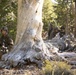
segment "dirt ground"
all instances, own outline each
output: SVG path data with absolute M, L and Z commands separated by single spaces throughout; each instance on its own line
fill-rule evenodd
M 19 68 L 15 69 L 0 69 L 0 75 L 42 75 L 41 72 L 41 70 L 34 66 L 29 66 L 31 67 L 28 66 L 24 69 L 17 69 Z
M 0 75 L 43 75 L 38 72 L 39 71 L 35 71 L 23 70 L 12 70 L 2 69 L 4 70 L 0 70 Z

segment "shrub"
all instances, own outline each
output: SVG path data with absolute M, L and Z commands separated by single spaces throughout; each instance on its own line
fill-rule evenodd
M 45 62 L 45 68 L 44 66 L 43 71 L 44 75 L 73 75 L 72 71 L 71 70 L 71 66 L 64 62 L 55 61 L 51 61 L 51 62 L 47 60 Z

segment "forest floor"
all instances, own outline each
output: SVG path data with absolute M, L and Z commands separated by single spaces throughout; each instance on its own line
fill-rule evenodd
M 0 69 L 0 75 L 45 75 L 41 72 L 43 71 L 41 70 L 36 67 L 29 67 L 31 68 L 23 69 Z M 76 75 L 76 69 L 72 69 L 72 70 L 74 74 L 75 75 Z M 51 75 L 51 74 L 50 73 L 50 75 Z
M 24 69 L 12 68 L 14 69 L 0 69 L 0 75 L 46 75 L 42 72 L 44 71 L 40 69 L 33 65 L 29 66 L 28 66 Z M 76 75 L 76 69 L 71 69 L 71 70 L 74 74 L 75 75 Z M 49 75 L 51 75 L 50 73 Z
M 43 75 L 41 70 L 39 69 L 35 66 L 31 65 L 32 66 L 28 66 L 24 69 L 17 69 L 19 68 L 15 69 L 17 68 L 9 69 L 0 69 L 0 75 Z

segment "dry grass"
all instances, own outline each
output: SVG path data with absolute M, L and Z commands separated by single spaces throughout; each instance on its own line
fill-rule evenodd
M 45 60 L 46 64 L 43 70 L 44 75 L 74 75 L 72 71 L 71 70 L 71 66 L 64 62 L 62 62 L 52 61 L 50 64 L 50 62 L 46 60 L 46 62 Z

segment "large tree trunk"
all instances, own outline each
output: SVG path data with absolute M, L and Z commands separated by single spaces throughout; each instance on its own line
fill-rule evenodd
M 24 63 L 28 60 L 31 62 L 37 63 L 37 64 L 42 61 L 45 57 L 45 59 L 50 57 L 50 53 L 46 47 L 42 39 L 42 29 L 43 25 L 42 20 L 42 11 L 43 1 L 45 0 L 18 0 L 18 20 L 17 31 L 16 42 L 14 47 L 12 51 L 9 53 L 2 56 L 2 59 L 10 63 L 11 65 L 16 66 L 17 66 L 18 63 Z
M 42 1 L 40 0 L 32 0 L 34 1 L 28 0 L 18 0 L 18 21 L 17 30 L 16 43 L 17 43 L 21 40 L 22 36 L 24 38 L 25 35 L 25 40 L 29 39 L 27 40 L 29 40 L 33 38 L 34 39 L 35 38 L 38 28 L 41 29 L 39 28 L 43 29 L 41 28 L 42 26 L 42 10 L 43 0 Z M 40 38 L 41 38 L 41 34 L 42 30 L 39 31 L 40 34 L 37 34 L 39 37 Z

